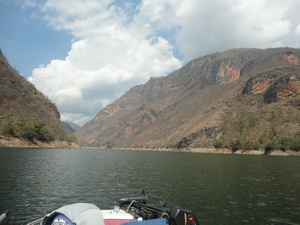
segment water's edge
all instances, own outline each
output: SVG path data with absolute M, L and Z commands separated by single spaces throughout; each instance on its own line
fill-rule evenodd
M 266 155 L 287 156 L 300 156 L 300 151 L 296 151 L 288 150 L 284 151 L 278 150 L 272 150 L 266 154 L 264 150 L 246 150 L 248 151 L 239 150 L 234 152 L 230 149 L 217 149 L 212 147 L 210 148 L 184 148 L 180 149 L 174 148 L 110 148 L 113 150 L 127 150 L 150 151 L 156 151 L 175 152 L 179 152 L 202 153 L 225 154 L 232 154 L 255 155 Z M 44 142 L 36 141 L 32 142 L 25 140 L 15 138 L 0 136 L 0 148 L 53 148 L 72 149 L 76 148 L 87 149 L 103 149 L 96 147 L 81 147 L 75 143 L 71 143 L 64 141 Z
M 211 147 L 213 148 L 185 148 L 181 149 L 171 148 L 110 148 L 113 150 L 123 150 L 144 151 L 156 151 L 175 152 L 179 152 L 196 153 L 200 153 L 221 154 L 233 154 L 254 155 L 267 155 L 286 156 L 300 156 L 300 152 L 296 151 L 288 150 L 284 151 L 278 150 L 274 150 L 270 151 L 266 154 L 264 150 L 246 150 L 248 151 L 239 150 L 234 152 L 230 149 L 218 149 Z M 93 148 L 96 149 L 102 149 L 100 148 Z M 89 148 L 91 147 L 87 147 L 85 148 Z
M 0 148 L 66 148 L 70 149 L 79 148 L 79 147 L 76 143 L 72 143 L 64 141 L 43 142 L 36 140 L 32 141 L 28 141 L 28 140 L 10 137 L 0 136 Z

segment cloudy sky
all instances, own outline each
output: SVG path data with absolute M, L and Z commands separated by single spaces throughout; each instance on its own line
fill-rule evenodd
M 0 0 L 0 47 L 12 66 L 17 70 L 55 103 L 61 113 L 62 120 L 69 120 L 81 125 L 90 120 L 105 106 L 115 100 L 135 85 L 145 83 L 150 77 L 166 75 L 181 67 L 191 59 L 215 52 L 223 51 L 232 48 L 263 48 L 287 46 L 300 48 L 300 0 L 136 0 Z

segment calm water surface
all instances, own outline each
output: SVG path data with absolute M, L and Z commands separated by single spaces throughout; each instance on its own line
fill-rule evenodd
M 79 149 L 0 149 L 0 213 L 9 208 L 11 215 L 6 224 L 21 224 L 30 216 L 37 218 L 63 205 L 79 202 L 88 202 L 96 204 L 100 209 L 113 208 L 116 198 L 140 195 L 143 189 L 147 192 L 151 203 L 157 203 L 161 200 L 168 202 L 169 207 L 176 204 L 195 212 L 201 224 L 300 224 L 300 157 L 227 155 L 165 152 L 130 151 Z

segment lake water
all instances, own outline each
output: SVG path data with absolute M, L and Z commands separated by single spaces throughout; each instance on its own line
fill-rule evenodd
M 169 207 L 175 204 L 191 210 L 197 215 L 200 224 L 300 224 L 300 157 L 266 156 L 179 153 L 172 152 L 129 151 L 84 149 L 0 149 L 0 213 L 7 209 L 11 211 L 11 215 L 5 224 L 21 224 L 30 216 L 37 218 L 63 205 L 79 202 L 88 202 L 96 204 L 100 209 L 113 208 L 116 198 L 141 195 L 142 190 L 145 190 L 151 203 L 157 203 L 161 200 L 168 202 Z

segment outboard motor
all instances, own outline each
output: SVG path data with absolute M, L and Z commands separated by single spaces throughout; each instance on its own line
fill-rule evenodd
M 159 206 L 148 205 L 148 199 L 144 192 L 144 196 L 138 197 L 122 198 L 118 200 L 119 206 L 122 209 L 126 211 L 132 215 L 136 218 L 142 218 L 143 221 L 138 222 L 138 224 L 146 224 L 144 225 L 152 224 L 159 225 L 163 224 L 176 225 L 200 225 L 195 215 L 192 211 L 180 208 L 179 206 L 175 206 L 171 208 L 165 208 L 166 204 L 162 204 Z M 132 222 L 125 225 L 137 224 L 136 222 Z
M 199 223 L 194 213 L 189 210 L 186 210 L 181 208 L 177 206 L 173 206 L 175 207 L 171 208 L 169 213 L 168 213 L 170 217 L 170 225 L 199 225 Z

